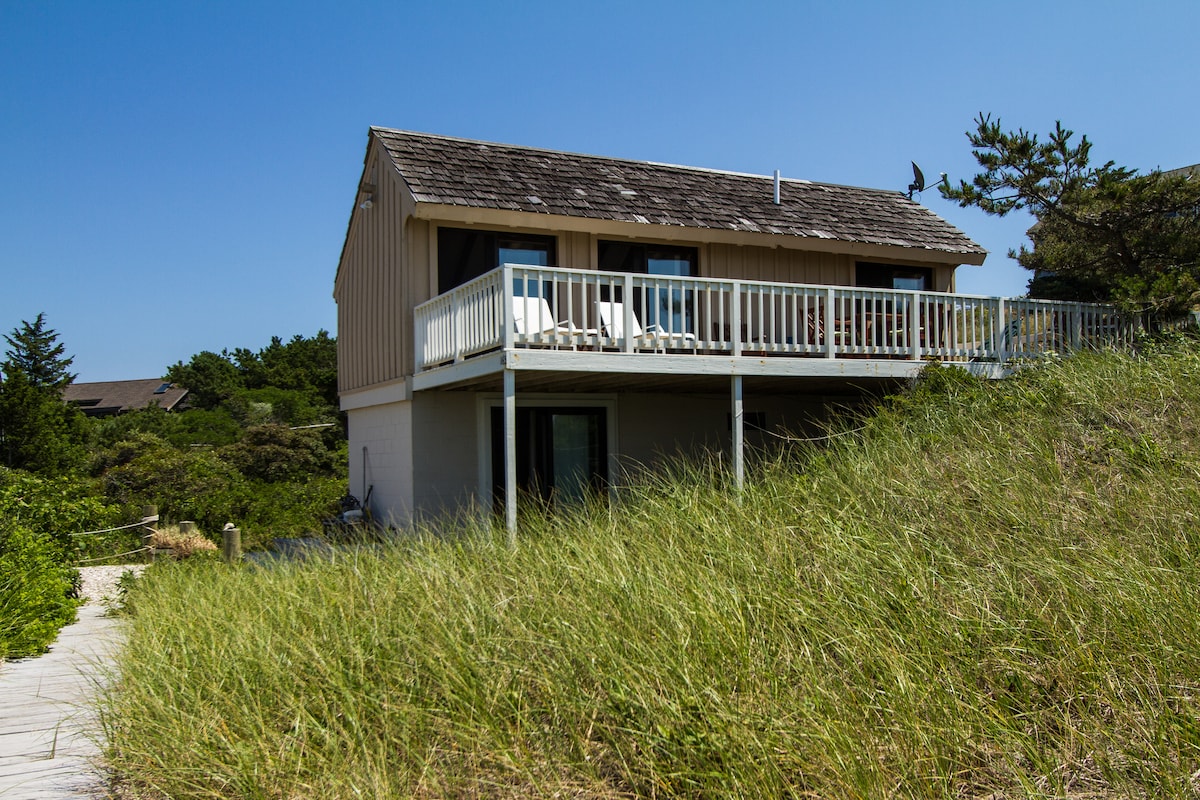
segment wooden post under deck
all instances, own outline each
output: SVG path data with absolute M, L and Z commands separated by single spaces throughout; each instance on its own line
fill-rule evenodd
M 732 453 L 735 483 L 735 487 L 739 492 L 743 489 L 744 481 L 744 420 L 743 407 L 742 376 L 735 374 L 732 378 Z
M 516 419 L 515 372 L 506 366 L 503 372 L 504 451 L 505 513 L 509 547 L 514 546 L 516 541 L 517 517 L 516 454 L 516 437 L 515 433 Z

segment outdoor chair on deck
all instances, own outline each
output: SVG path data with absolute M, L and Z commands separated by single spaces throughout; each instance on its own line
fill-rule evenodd
M 545 298 L 518 296 L 513 298 L 513 321 L 516 333 L 525 336 L 533 336 L 540 335 L 552 337 L 564 336 L 572 339 L 598 336 L 599 332 L 595 329 L 578 328 L 567 321 L 555 321 L 554 316 L 549 304 Z
M 656 324 L 642 327 L 635 314 L 630 314 L 631 330 L 627 333 L 634 341 L 637 347 L 660 349 L 671 347 L 696 347 L 696 336 L 689 332 L 675 332 L 669 331 Z M 624 339 L 626 332 L 624 331 L 625 311 L 623 302 L 607 301 L 599 301 L 599 314 L 607 337 L 616 340 Z

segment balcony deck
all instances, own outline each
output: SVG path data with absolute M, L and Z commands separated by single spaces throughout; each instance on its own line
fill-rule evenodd
M 740 376 L 780 380 L 797 379 L 903 378 L 915 373 L 926 360 L 960 364 L 985 377 L 1003 377 L 1011 361 L 1081 348 L 1128 344 L 1135 327 L 1111 306 L 942 293 L 649 275 L 515 265 L 505 265 L 417 307 L 415 315 L 416 370 L 413 389 L 462 388 L 493 383 L 506 369 L 542 376 L 542 383 L 595 384 L 584 376 L 660 376 L 673 379 Z

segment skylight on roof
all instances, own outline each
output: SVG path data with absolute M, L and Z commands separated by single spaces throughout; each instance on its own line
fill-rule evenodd
M 154 390 L 153 394 L 163 394 L 171 388 L 172 384 L 168 382 L 164 382 L 159 387 Z

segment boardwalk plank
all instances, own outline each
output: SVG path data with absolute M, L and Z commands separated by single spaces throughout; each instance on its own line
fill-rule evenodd
M 0 664 L 0 798 L 26 798 L 30 800 L 57 800 L 99 798 L 105 797 L 104 780 L 91 763 L 100 755 L 95 714 L 87 706 L 109 670 L 109 661 L 120 641 L 120 622 L 105 615 L 105 607 L 93 602 L 80 607 L 77 622 L 64 628 L 48 652 L 40 657 Z

